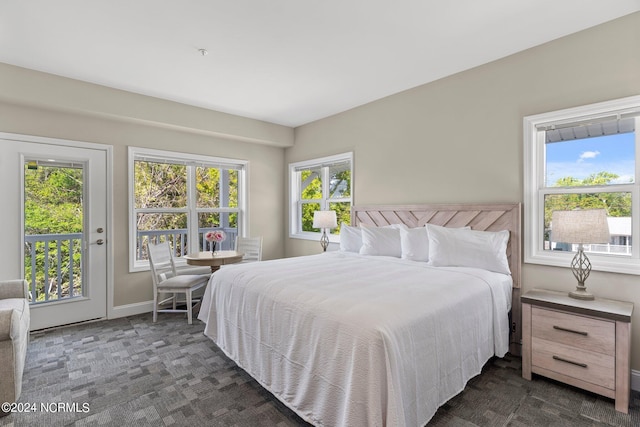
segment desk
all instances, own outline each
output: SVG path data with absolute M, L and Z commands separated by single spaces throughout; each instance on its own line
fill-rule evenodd
M 235 251 L 217 251 L 213 254 L 209 251 L 205 252 L 200 252 L 183 256 L 188 265 L 205 266 L 210 266 L 212 273 L 218 270 L 221 265 L 231 264 L 239 262 L 243 259 L 244 253 Z

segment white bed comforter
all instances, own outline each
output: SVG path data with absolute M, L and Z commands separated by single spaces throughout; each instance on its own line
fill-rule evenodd
M 317 426 L 417 426 L 426 424 L 440 406 L 463 389 L 468 380 L 479 373 L 485 362 L 494 355 L 501 357 L 508 351 L 508 313 L 511 301 L 511 277 L 471 268 L 433 268 L 425 264 L 386 257 L 369 257 L 331 251 L 325 254 L 224 267 L 211 277 L 198 318 L 206 323 L 205 333 L 235 362 L 305 420 Z

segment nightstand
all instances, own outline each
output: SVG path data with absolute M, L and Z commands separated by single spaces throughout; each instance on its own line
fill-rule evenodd
M 523 341 L 522 370 L 523 379 L 531 380 L 533 373 L 540 375 L 614 399 L 616 411 L 628 413 L 630 393 L 630 350 L 632 303 L 598 298 L 592 301 L 586 301 L 570 298 L 567 293 L 537 289 L 533 289 L 522 296 L 522 337 Z

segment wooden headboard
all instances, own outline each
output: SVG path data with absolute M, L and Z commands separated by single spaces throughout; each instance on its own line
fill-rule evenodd
M 521 284 L 521 204 L 435 204 L 413 205 L 385 205 L 353 206 L 352 211 L 352 225 L 358 225 L 383 226 L 393 224 L 404 224 L 410 227 L 421 227 L 428 223 L 448 227 L 459 227 L 470 226 L 473 230 L 492 231 L 509 230 L 510 236 L 507 253 L 513 284 L 511 322 L 512 328 L 510 352 L 516 355 L 520 355 L 521 330 L 520 326 L 521 320 L 520 290 Z

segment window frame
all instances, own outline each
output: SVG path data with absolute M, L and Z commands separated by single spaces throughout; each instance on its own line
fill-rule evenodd
M 564 267 L 568 268 L 575 252 L 544 250 L 544 197 L 551 194 L 630 192 L 632 200 L 632 257 L 589 253 L 593 270 L 640 275 L 640 117 L 636 117 L 635 144 L 635 182 L 631 184 L 618 184 L 597 186 L 565 187 L 556 188 L 545 186 L 545 142 L 544 133 L 539 131 L 540 127 L 555 125 L 577 124 L 591 120 L 600 120 L 604 118 L 640 113 L 640 95 L 625 98 L 523 117 L 524 160 L 524 199 L 525 203 L 524 216 L 524 263 Z
M 146 208 L 143 212 L 174 213 L 186 213 L 187 217 L 188 243 L 188 252 L 199 252 L 198 227 L 192 227 L 192 223 L 198 225 L 198 214 L 205 212 L 219 213 L 228 212 L 238 213 L 238 236 L 248 236 L 248 193 L 247 189 L 249 162 L 246 160 L 234 159 L 185 153 L 128 146 L 128 170 L 129 214 L 128 218 L 129 258 L 129 272 L 146 271 L 150 269 L 149 260 L 136 260 L 136 238 L 137 232 L 136 221 L 137 213 L 142 210 L 136 208 L 134 179 L 135 175 L 134 165 L 136 160 L 145 160 L 163 163 L 181 164 L 187 166 L 187 206 L 183 208 Z M 222 207 L 212 208 L 197 208 L 196 170 L 197 166 L 220 167 L 227 167 L 238 171 L 238 185 L 237 208 Z M 175 259 L 177 267 L 187 266 L 186 261 L 179 257 Z
M 319 203 L 321 210 L 328 210 L 330 203 L 339 202 L 349 202 L 352 209 L 353 206 L 354 170 L 353 151 L 339 154 L 292 163 L 289 164 L 289 181 L 290 193 L 289 197 L 290 201 L 289 206 L 289 237 L 292 238 L 310 240 L 318 240 L 321 235 L 320 231 L 316 232 L 302 231 L 302 204 L 314 202 Z M 350 197 L 346 198 L 330 198 L 328 193 L 329 187 L 324 184 L 329 182 L 329 171 L 331 166 L 342 162 L 349 162 L 351 174 L 350 187 Z M 322 199 L 303 201 L 300 196 L 302 191 L 300 178 L 301 168 L 307 169 L 318 168 L 322 169 Z M 327 233 L 330 243 L 339 243 L 340 239 L 339 235 L 331 233 Z

